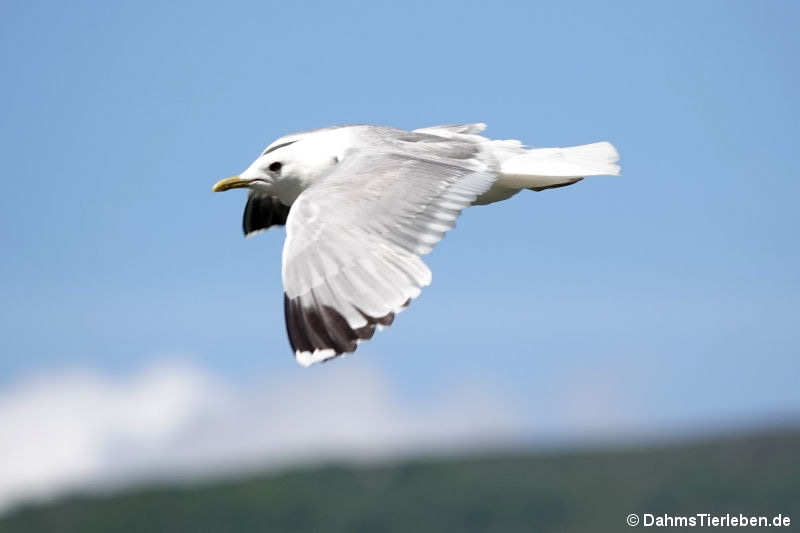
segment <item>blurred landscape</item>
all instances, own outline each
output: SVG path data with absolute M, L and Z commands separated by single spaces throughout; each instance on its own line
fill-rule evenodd
M 315 531 L 338 532 L 404 531 L 427 532 L 456 531 L 495 532 L 612 532 L 626 530 L 625 519 L 630 512 L 692 516 L 697 513 L 786 516 L 800 521 L 800 425 L 789 429 L 767 429 L 667 445 L 635 445 L 583 451 L 513 452 L 415 459 L 376 465 L 331 464 L 236 479 L 139 487 L 108 495 L 74 495 L 49 504 L 25 506 L 0 519 L 0 532 L 132 532 L 155 531 L 184 532 Z

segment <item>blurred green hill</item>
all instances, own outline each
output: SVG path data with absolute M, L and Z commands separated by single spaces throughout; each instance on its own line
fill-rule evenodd
M 629 513 L 688 515 L 699 513 L 762 515 L 788 514 L 795 522 L 785 531 L 800 530 L 800 429 L 782 429 L 659 446 L 645 445 L 588 451 L 512 453 L 453 458 L 428 458 L 377 466 L 339 465 L 296 469 L 244 479 L 136 489 L 108 496 L 74 496 L 57 502 L 20 508 L 0 520 L 0 532 L 105 532 L 397 532 L 616 532 L 630 530 L 624 521 Z

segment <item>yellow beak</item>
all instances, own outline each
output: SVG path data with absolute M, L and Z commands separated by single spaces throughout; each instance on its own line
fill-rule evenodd
M 236 175 L 221 180 L 214 184 L 212 188 L 212 192 L 220 192 L 235 188 L 244 188 L 248 187 L 251 181 L 249 180 L 241 179 L 240 176 Z

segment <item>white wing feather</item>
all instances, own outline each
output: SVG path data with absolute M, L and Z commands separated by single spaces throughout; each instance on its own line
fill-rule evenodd
M 283 250 L 282 274 L 285 292 L 285 311 L 290 340 L 299 362 L 306 365 L 354 350 L 359 341 L 370 338 L 376 327 L 390 324 L 395 314 L 407 306 L 431 280 L 431 272 L 419 257 L 429 252 L 448 230 L 453 228 L 460 212 L 491 186 L 495 179 L 494 172 L 480 172 L 454 164 L 397 153 L 369 151 L 350 153 L 332 174 L 312 185 L 299 196 L 291 208 L 286 225 L 287 235 Z

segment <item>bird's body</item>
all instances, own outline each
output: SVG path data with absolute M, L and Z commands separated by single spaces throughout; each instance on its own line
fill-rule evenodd
M 244 232 L 248 234 L 284 223 L 288 232 L 282 255 L 286 322 L 290 343 L 299 362 L 305 365 L 354 351 L 358 343 L 371 337 L 376 327 L 387 326 L 431 280 L 431 273 L 420 257 L 430 251 L 448 229 L 452 229 L 461 210 L 471 205 L 486 204 L 509 198 L 523 189 L 542 190 L 572 184 L 589 175 L 618 175 L 617 152 L 611 144 L 604 142 L 567 148 L 528 149 L 516 140 L 492 140 L 478 134 L 486 127 L 483 123 L 425 128 L 411 131 L 368 125 L 344 126 L 291 134 L 276 140 L 241 175 L 218 182 L 214 190 L 245 187 L 251 189 L 244 215 Z

